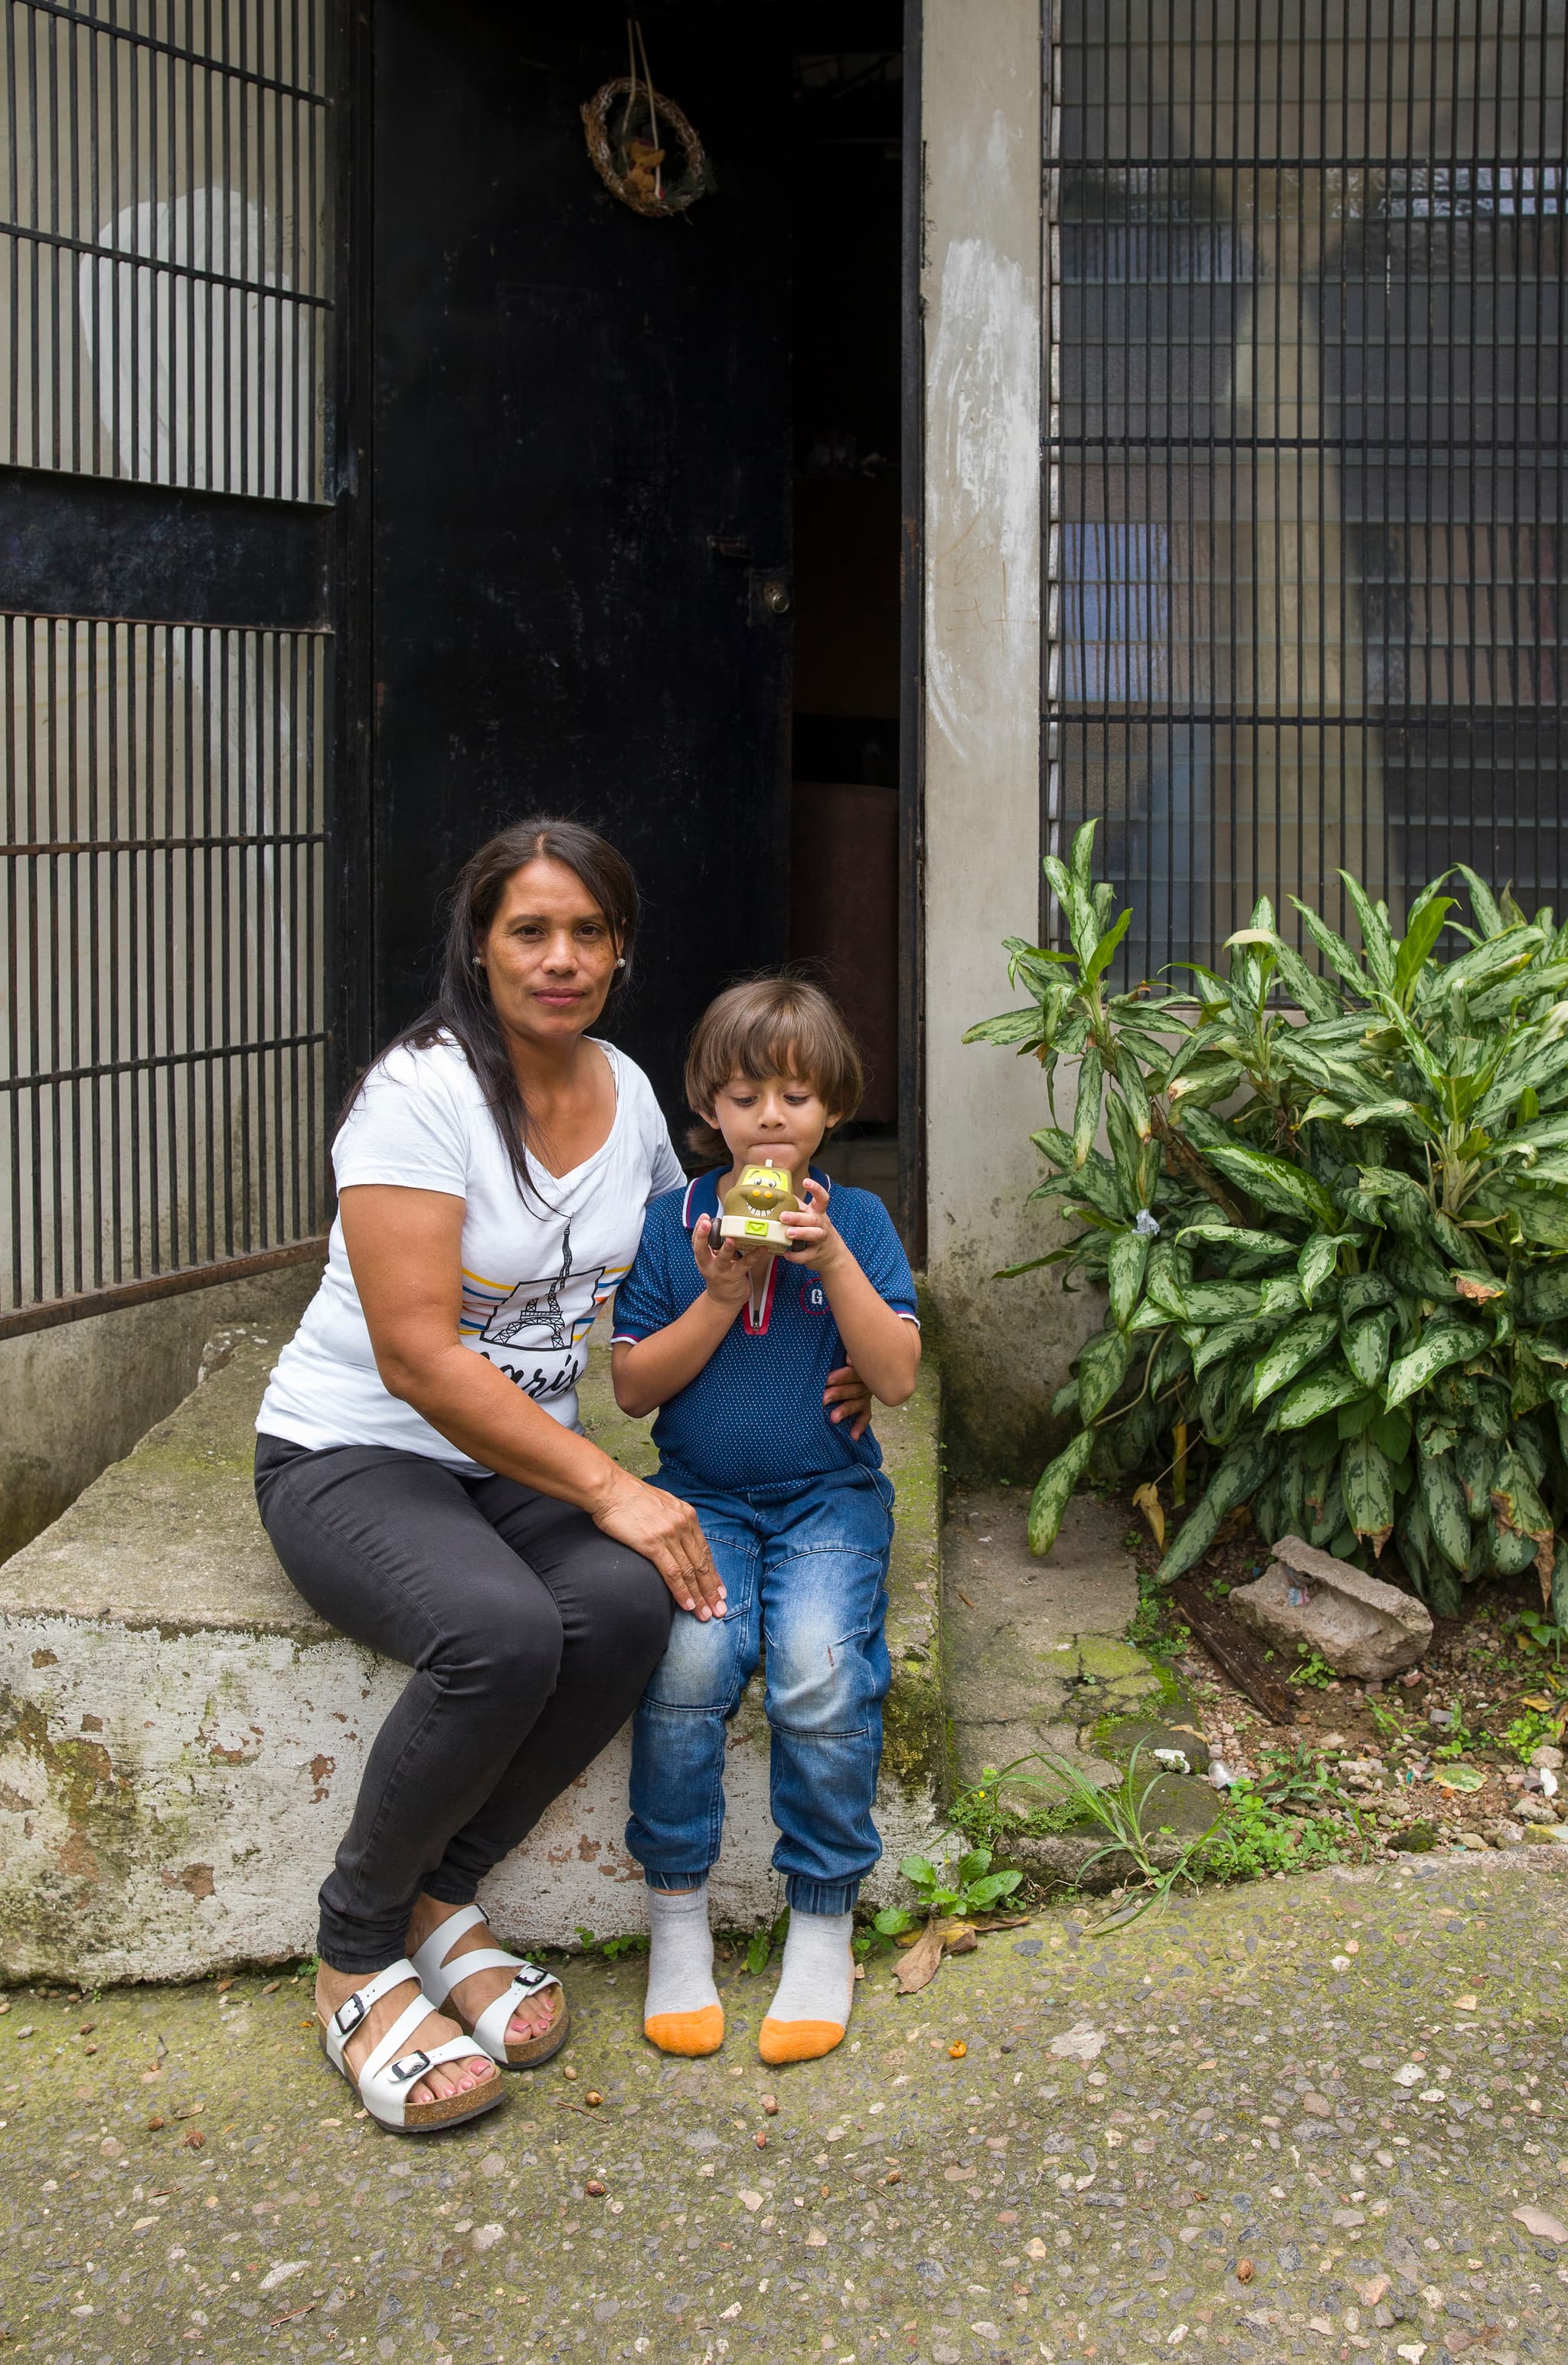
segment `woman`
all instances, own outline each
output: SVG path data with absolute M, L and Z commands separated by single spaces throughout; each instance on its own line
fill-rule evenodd
M 625 1057 L 588 1034 L 633 958 L 638 894 L 628 865 L 600 836 L 574 823 L 532 820 L 500 834 L 471 857 L 455 886 L 438 1000 L 372 1067 L 333 1144 L 340 1206 L 322 1285 L 273 1374 L 258 1417 L 257 1503 L 278 1557 L 304 1597 L 332 1625 L 413 1670 L 370 1752 L 353 1820 L 322 1891 L 316 2002 L 324 2050 L 381 2125 L 412 2134 L 477 2116 L 501 2101 L 500 2068 L 535 2065 L 565 2042 L 568 2015 L 558 1980 L 490 1944 L 476 1888 L 626 1721 L 666 1646 L 674 1601 L 703 1620 L 722 1612 L 723 1593 L 694 1513 L 614 1463 L 577 1428 L 577 1393 L 591 1321 L 636 1252 L 646 1203 L 682 1172 L 646 1079 Z M 849 1371 L 834 1375 L 834 1418 L 863 1417 L 864 1393 Z

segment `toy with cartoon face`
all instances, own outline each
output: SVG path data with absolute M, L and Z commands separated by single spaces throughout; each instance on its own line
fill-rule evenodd
M 789 1170 L 775 1168 L 771 1160 L 744 1166 L 736 1184 L 724 1195 L 722 1213 L 713 1228 L 713 1241 L 727 1239 L 745 1246 L 756 1245 L 789 1249 L 790 1237 L 777 1218 L 785 1212 L 798 1212 L 801 1205 Z

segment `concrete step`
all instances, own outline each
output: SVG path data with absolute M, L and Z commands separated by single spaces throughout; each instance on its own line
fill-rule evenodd
M 1214 1794 L 1199 1777 L 1209 1758 L 1194 1713 L 1168 1673 L 1126 1639 L 1139 1601 L 1136 1567 L 1125 1547 L 1126 1514 L 1089 1493 L 1070 1501 L 1057 1543 L 1043 1560 L 1030 1555 L 1026 1540 L 1027 1494 L 1021 1488 L 996 1485 L 951 1495 L 942 1539 L 943 1653 L 958 1793 L 982 1783 L 992 1770 L 1002 1777 L 996 1800 L 1004 1819 L 997 1855 L 1047 1886 L 1073 1879 L 1107 1834 L 1090 1821 L 1058 1829 L 1070 1786 L 1055 1769 L 1065 1763 L 1098 1789 L 1115 1782 L 1138 1748 L 1140 1783 L 1159 1775 L 1154 1748 L 1183 1749 L 1194 1773 L 1159 1775 L 1147 1820 L 1183 1833 L 1205 1829 L 1215 1811 Z M 1108 1886 L 1128 1870 L 1126 1858 L 1095 1866 L 1089 1885 Z
M 404 1680 L 403 1670 L 321 1625 L 284 1576 L 256 1517 L 251 1484 L 252 1421 L 284 1332 L 236 1328 L 213 1340 L 196 1390 L 32 1543 L 0 1567 L 0 1979 L 90 1982 L 192 1978 L 243 1961 L 281 1961 L 314 1946 L 316 1892 L 348 1817 L 368 1747 Z M 879 1813 L 886 1854 L 868 1897 L 878 1904 L 900 1892 L 899 1857 L 930 1845 L 946 1766 L 938 1619 L 938 1380 L 931 1363 L 911 1405 L 877 1419 L 899 1500 L 888 1631 L 894 1666 Z M 630 1747 L 623 1732 L 492 1877 L 483 1901 L 512 1944 L 571 1945 L 581 1928 L 605 1937 L 644 1926 L 642 1877 L 622 1845 Z M 779 1910 L 767 1800 L 767 1732 L 756 1683 L 732 1726 L 725 1847 L 712 1884 L 721 1922 L 749 1928 Z M 585 1424 L 609 1452 L 644 1475 L 655 1463 L 646 1427 L 620 1415 L 597 1359 L 583 1395 Z

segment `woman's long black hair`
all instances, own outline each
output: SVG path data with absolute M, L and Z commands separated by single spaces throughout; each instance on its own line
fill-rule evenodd
M 614 972 L 611 997 L 630 981 L 639 914 L 639 896 L 633 871 L 623 857 L 598 833 L 578 822 L 552 818 L 528 818 L 496 835 L 469 857 L 453 886 L 437 992 L 429 1007 L 385 1048 L 381 1059 L 398 1048 L 429 1048 L 443 1035 L 456 1040 L 482 1087 L 521 1190 L 534 1191 L 528 1162 L 529 1115 L 478 956 L 510 877 L 529 862 L 543 858 L 561 863 L 574 873 L 600 909 L 622 965 Z

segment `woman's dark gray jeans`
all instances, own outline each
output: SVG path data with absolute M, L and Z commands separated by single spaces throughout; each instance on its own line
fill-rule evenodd
M 262 1519 L 281 1564 L 307 1602 L 333 1627 L 414 1671 L 372 1745 L 352 1821 L 320 1894 L 319 1952 L 330 1967 L 355 1974 L 375 1972 L 406 1953 L 409 1913 L 420 1890 L 454 1906 L 471 1901 L 481 1878 L 514 1847 L 629 1717 L 667 1643 L 674 1604 L 653 1564 L 602 1534 L 585 1513 L 500 1476 L 465 1477 L 423 1456 L 375 1445 L 312 1451 L 264 1435 L 258 1439 L 254 1484 Z

